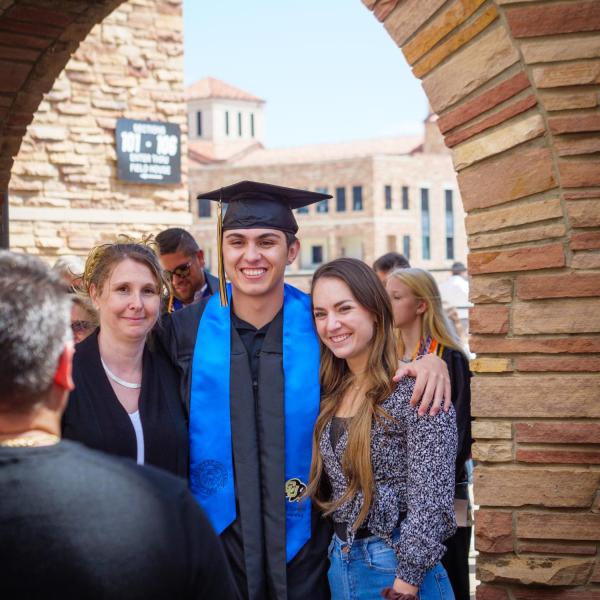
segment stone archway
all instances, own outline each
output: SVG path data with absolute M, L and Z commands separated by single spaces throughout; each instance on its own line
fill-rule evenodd
M 600 594 L 600 564 L 596 556 L 600 537 L 600 400 L 600 301 L 600 118 L 598 85 L 600 81 L 600 3 L 595 0 L 557 1 L 485 0 L 363 0 L 397 43 L 425 89 L 453 158 L 465 209 L 470 251 L 472 349 L 478 353 L 473 384 L 474 444 L 476 503 L 482 507 L 475 518 L 480 600 L 595 597 Z M 558 586 L 577 586 L 568 592 Z
M 467 217 L 474 308 L 471 316 L 472 348 L 480 355 L 474 365 L 474 454 L 480 465 L 476 472 L 476 500 L 481 507 L 476 522 L 480 600 L 597 599 L 600 570 L 597 554 L 600 537 L 600 404 L 598 400 L 600 359 L 600 158 L 599 88 L 600 84 L 600 2 L 592 0 L 363 0 L 398 44 L 424 86 L 454 160 Z M 88 32 L 124 0 L 8 0 L 0 3 L 0 194 L 7 187 L 15 154 L 42 98 Z M 153 0 L 158 4 L 180 4 L 179 0 Z
M 64 68 L 73 53 L 95 25 L 100 22 L 125 0 L 78 0 L 49 2 L 45 0 L 16 0 L 0 3 L 0 204 L 4 212 L 7 208 L 5 196 L 14 159 L 18 152 L 27 127 L 31 122 L 44 94 L 50 91 L 57 77 Z

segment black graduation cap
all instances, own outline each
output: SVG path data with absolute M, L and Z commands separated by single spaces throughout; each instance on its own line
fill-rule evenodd
M 298 231 L 298 226 L 291 210 L 303 207 L 322 200 L 333 197 L 327 194 L 251 181 L 242 181 L 232 185 L 198 195 L 197 199 L 206 199 L 223 202 L 229 205 L 222 224 L 223 230 L 261 228 L 276 229 L 294 234 Z
M 222 256 L 222 232 L 231 229 L 274 229 L 293 234 L 298 231 L 298 225 L 291 210 L 306 206 L 319 201 L 331 198 L 332 195 L 252 181 L 242 181 L 231 185 L 198 195 L 197 199 L 206 199 L 219 202 L 217 214 L 218 221 L 217 226 L 219 265 L 219 273 L 221 302 L 222 306 L 227 306 L 227 297 L 225 291 L 225 277 Z M 222 203 L 229 204 L 226 213 L 222 218 Z

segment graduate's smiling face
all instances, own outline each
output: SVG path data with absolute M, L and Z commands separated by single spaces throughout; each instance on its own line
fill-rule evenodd
M 319 278 L 314 286 L 312 295 L 313 309 L 313 314 L 318 335 L 325 346 L 338 358 L 346 360 L 352 370 L 362 371 L 367 363 L 375 328 L 375 318 L 372 313 L 358 302 L 348 285 L 338 277 L 325 277 Z
M 237 295 L 258 296 L 267 296 L 271 294 L 280 294 L 283 289 L 284 275 L 286 266 L 292 263 L 299 251 L 299 245 L 297 241 L 288 246 L 285 234 L 279 230 L 269 229 L 234 229 L 223 232 L 223 257 L 225 270 Z
M 90 287 L 90 295 L 94 304 L 98 311 L 102 335 L 107 335 L 116 339 L 137 340 L 143 340 L 155 324 L 159 316 L 160 304 L 159 286 L 152 273 L 146 265 L 131 259 L 127 258 L 117 263 L 100 290 L 93 283 Z

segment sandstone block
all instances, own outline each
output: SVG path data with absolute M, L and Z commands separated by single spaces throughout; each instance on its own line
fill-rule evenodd
M 482 439 L 512 439 L 512 422 L 508 421 L 486 420 L 477 420 L 472 422 L 472 437 L 477 440 Z
M 553 540 L 552 542 L 522 541 L 518 542 L 517 550 L 519 554 L 526 552 L 541 554 L 562 554 L 585 555 L 592 555 L 596 554 L 596 547 L 594 544 L 564 543 Z
M 397 4 L 393 11 L 389 14 L 385 20 L 384 25 L 389 34 L 399 47 L 403 46 L 407 39 L 430 17 L 444 4 L 445 0 L 405 0 Z
M 557 423 L 543 422 L 533 422 L 531 423 L 515 423 L 515 429 L 517 442 L 566 444 L 600 444 L 600 423 L 570 422 L 561 422 Z
M 517 359 L 516 369 L 520 371 L 561 371 L 568 372 L 572 371 L 577 372 L 600 371 L 600 357 L 583 356 L 585 357 L 530 357 Z
M 594 111 L 579 111 L 576 115 L 556 116 L 550 116 L 548 120 L 549 128 L 553 134 L 575 133 L 600 131 L 600 114 Z
M 527 276 L 521 276 L 517 278 L 517 294 L 520 299 L 530 299 L 571 297 L 594 296 L 600 295 L 600 275 L 596 274 L 587 274 L 568 273 L 564 274 Z
M 376 5 L 374 9 L 374 14 L 377 19 L 381 21 L 385 21 L 385 20 L 398 4 L 400 0 L 380 0 Z
M 518 448 L 515 457 L 517 462 L 526 463 L 557 464 L 574 464 L 589 465 L 600 464 L 600 450 L 587 450 L 540 449 Z
M 457 107 L 446 112 L 440 115 L 438 122 L 439 129 L 444 133 L 456 127 L 465 123 L 517 94 L 530 86 L 529 81 L 526 74 L 521 71 L 469 100 L 460 103 Z
M 507 511 L 498 511 L 485 509 L 481 509 L 475 512 L 475 535 L 476 539 L 475 546 L 477 550 L 484 552 L 494 553 L 513 552 L 512 524 L 512 513 Z
M 535 67 L 532 70 L 534 83 L 540 88 L 551 88 L 567 86 L 588 85 L 592 85 L 600 83 L 600 60 L 589 60 L 587 61 L 575 61 L 567 63 L 556 63 L 552 65 Z
M 528 114 L 511 119 L 510 121 L 468 141 L 462 143 L 455 147 L 453 154 L 453 161 L 456 169 L 460 170 L 487 157 L 499 154 L 513 147 L 545 134 L 545 126 L 542 116 L 537 113 Z
M 524 7 L 506 8 L 506 15 L 512 34 L 516 37 L 531 37 L 573 32 L 592 31 L 600 29 L 600 13 L 597 2 L 594 0 L 565 1 L 557 4 Z
M 35 139 L 48 141 L 63 140 L 67 137 L 67 130 L 65 127 L 59 126 L 32 125 L 27 132 Z
M 87 157 L 73 153 L 49 153 L 49 159 L 52 164 L 59 165 L 88 165 L 89 161 Z
M 586 154 L 592 154 L 600 152 L 600 136 L 593 134 L 586 135 L 568 136 L 555 138 L 555 143 L 554 145 L 558 155 L 562 157 Z
M 493 558 L 483 554 L 479 559 L 477 565 L 478 579 L 484 582 L 496 582 L 519 583 L 527 585 L 553 585 L 557 586 L 576 585 L 582 585 L 586 583 L 593 565 L 593 560 L 578 558 L 556 558 L 552 557 L 536 558 L 530 556 L 524 557 L 501 557 Z
M 561 244 L 550 244 L 548 245 L 529 247 L 503 251 L 470 253 L 468 256 L 469 272 L 474 275 L 479 274 L 542 269 L 565 266 L 564 250 Z
M 600 249 L 600 231 L 589 231 L 587 232 L 572 234 L 570 241 L 570 247 L 572 250 L 593 249 Z M 597 287 L 598 295 L 600 295 L 600 288 Z
M 17 4 L 12 6 L 4 15 L 10 18 L 22 21 L 41 22 L 56 26 L 63 27 L 71 23 L 74 19 L 75 15 L 71 13 L 31 6 L 25 6 Z
M 473 333 L 485 333 L 492 334 L 507 333 L 509 325 L 509 309 L 504 306 L 491 305 L 493 306 L 477 306 L 470 309 L 469 329 Z
M 600 300 L 593 298 L 583 298 L 575 300 L 556 300 L 534 301 L 517 304 L 513 309 L 512 316 L 513 334 L 580 333 L 600 332 Z
M 504 303 L 512 301 L 512 292 L 513 286 L 512 279 L 508 277 L 471 277 L 470 284 L 469 297 L 471 302 L 478 304 Z
M 570 262 L 569 266 L 574 269 L 595 269 L 600 268 L 600 253 L 595 251 L 581 251 L 574 254 Z
M 534 39 L 521 41 L 520 48 L 526 62 L 530 64 L 535 63 L 547 63 L 578 59 L 583 59 L 600 57 L 600 42 L 597 35 L 583 35 L 580 37 L 569 39 L 569 44 L 562 44 L 558 42 L 556 38 L 538 40 Z
M 563 237 L 566 233 L 566 229 L 565 225 L 561 223 L 508 230 L 499 232 L 475 234 L 470 236 L 468 241 L 469 247 L 472 250 L 510 245 L 513 244 L 544 240 Z
M 509 600 L 508 593 L 506 589 L 483 584 L 480 584 L 475 588 L 476 600 Z
M 512 203 L 505 207 L 491 209 L 481 213 L 467 215 L 465 222 L 466 231 L 470 234 L 485 231 L 496 231 L 494 230 L 555 218 L 559 218 L 563 216 L 560 200 L 556 197 L 539 201 L 524 203 Z
M 562 185 L 566 187 L 579 187 L 600 186 L 600 159 L 561 159 L 558 163 L 561 180 Z
M 483 119 L 471 126 L 450 134 L 445 137 L 445 142 L 447 146 L 451 148 L 460 143 L 484 131 L 502 123 L 517 115 L 525 112 L 537 104 L 537 98 L 532 94 L 516 101 L 502 109 Z
M 428 74 L 423 81 L 423 87 L 435 112 L 440 112 L 457 102 L 462 98 L 518 61 L 519 56 L 511 41 L 503 27 L 497 27 L 485 33 L 472 43 L 450 58 L 436 70 Z M 401 6 L 411 3 L 405 2 Z
M 86 115 L 89 111 L 89 107 L 85 104 L 81 103 L 65 102 L 60 102 L 55 105 L 55 109 L 61 114 L 79 116 Z
M 511 359 L 503 358 L 480 357 L 470 361 L 470 370 L 475 373 L 496 373 L 513 371 Z
M 51 39 L 33 35 L 23 35 L 16 33 L 11 33 L 4 31 L 2 37 L 4 44 L 9 46 L 42 49 L 47 48 L 52 43 Z
M 508 441 L 477 441 L 472 446 L 472 453 L 473 459 L 483 463 L 490 463 L 513 462 L 513 457 L 512 442 Z
M 596 227 L 600 226 L 600 196 L 598 199 L 584 200 L 579 200 L 576 202 L 569 202 L 567 205 L 567 212 L 571 226 L 574 227 Z
M 600 514 L 586 513 L 562 513 L 554 511 L 552 512 L 518 512 L 516 518 L 516 533 L 518 537 L 523 538 L 581 540 L 600 540 Z
M 483 4 L 484 0 L 459 0 L 437 16 L 410 41 L 404 46 L 402 50 L 409 64 L 412 65 L 420 58 L 431 49 L 450 32 L 461 24 L 479 8 Z
M 586 90 L 566 91 L 543 91 L 541 94 L 541 101 L 547 111 L 554 111 L 574 109 L 589 108 L 597 107 L 598 99 L 595 92 Z
M 595 494 L 597 486 L 600 481 L 600 473 L 581 469 L 557 470 L 550 468 L 526 467 L 487 467 L 481 466 L 474 470 L 474 481 L 475 503 L 481 506 L 519 506 L 534 505 L 546 507 L 589 507 Z
M 471 385 L 472 391 L 472 413 L 474 417 L 491 418 L 600 418 L 600 408 L 597 398 L 600 393 L 600 382 L 597 375 L 579 374 L 545 375 L 483 376 L 473 378 Z
M 19 63 L 10 61 L 0 60 L 0 92 L 17 92 L 23 85 L 30 73 L 32 68 L 32 65 L 28 63 Z
M 450 56 L 488 27 L 498 16 L 498 11 L 494 6 L 490 6 L 480 15 L 470 23 L 459 30 L 439 45 L 433 49 L 414 66 L 413 72 L 416 77 L 421 78 L 433 69 L 449 56 Z
M 458 175 L 458 180 L 464 207 L 467 212 L 475 208 L 486 208 L 547 190 L 557 186 L 552 171 L 552 158 L 549 150 L 545 148 L 520 148 L 518 152 L 492 158 L 463 170 Z M 505 173 L 511 173 L 511 177 L 506 177 Z

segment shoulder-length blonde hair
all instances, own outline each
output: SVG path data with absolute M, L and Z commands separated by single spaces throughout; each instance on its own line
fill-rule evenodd
M 341 280 L 348 286 L 357 302 L 374 317 L 374 327 L 366 369 L 367 390 L 349 427 L 348 444 L 344 455 L 342 467 L 349 484 L 345 494 L 336 501 L 323 497 L 323 464 L 319 443 L 327 424 L 334 415 L 339 402 L 352 384 L 353 378 L 345 360 L 338 358 L 321 342 L 320 380 L 321 384 L 321 409 L 314 429 L 310 478 L 307 493 L 312 496 L 316 504 L 328 515 L 361 491 L 364 501 L 354 526 L 358 528 L 367 515 L 373 499 L 374 486 L 370 447 L 373 419 L 389 417 L 380 405 L 393 391 L 395 386 L 392 380 L 397 368 L 397 359 L 393 329 L 393 315 L 390 302 L 384 287 L 373 271 L 361 261 L 349 258 L 340 258 L 322 266 L 315 272 L 312 282 L 311 296 L 318 282 L 329 278 Z
M 440 292 L 436 282 L 432 275 L 428 271 L 418 268 L 395 269 L 387 279 L 396 278 L 408 287 L 417 299 L 425 303 L 426 307 L 421 319 L 421 337 L 431 336 L 441 344 L 464 353 L 464 349 L 457 337 L 450 328 L 442 304 Z M 397 335 L 397 340 L 399 356 L 403 355 L 405 351 L 401 336 Z

